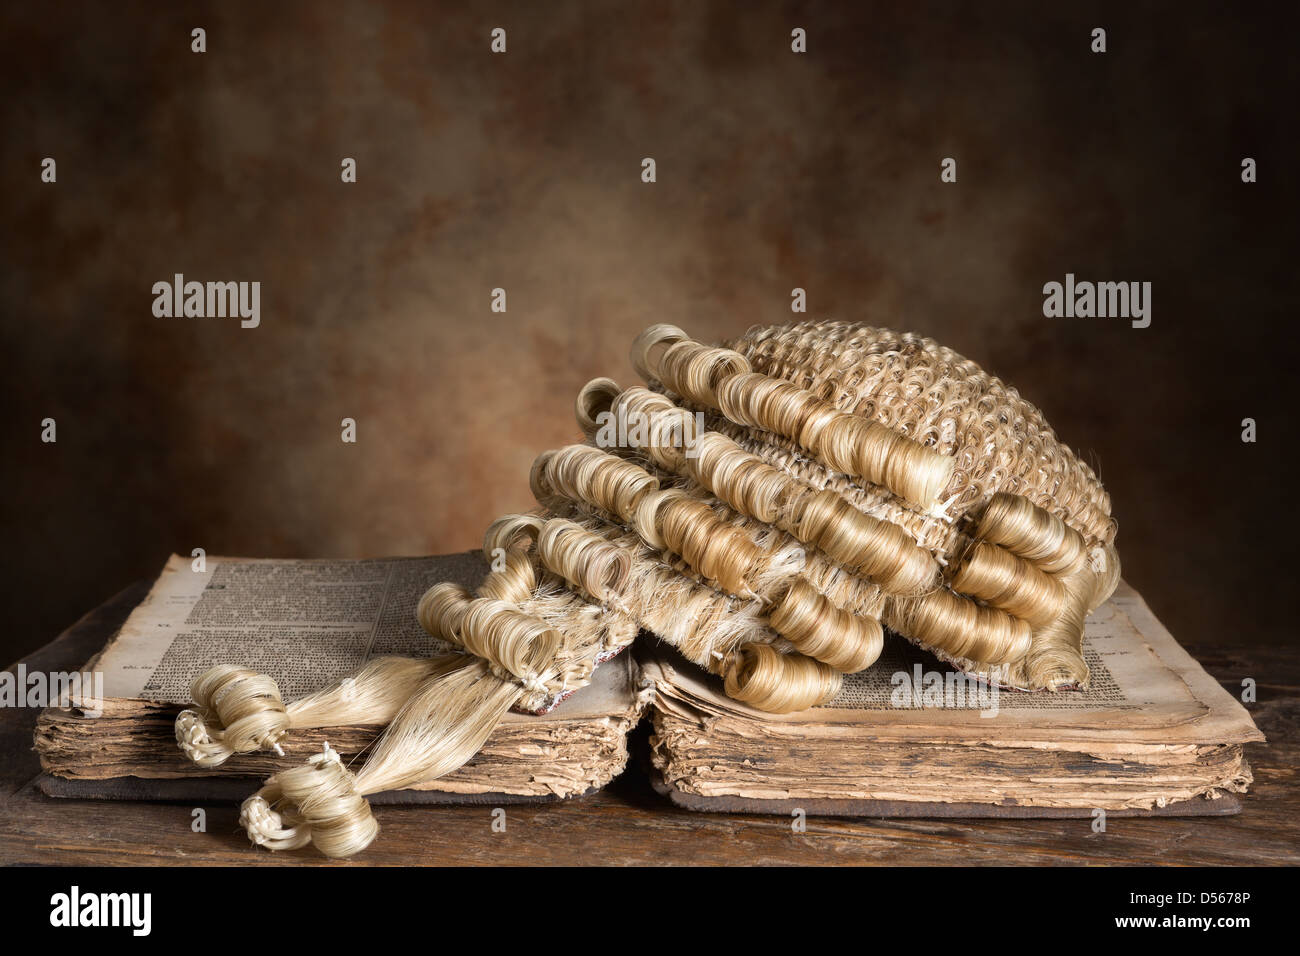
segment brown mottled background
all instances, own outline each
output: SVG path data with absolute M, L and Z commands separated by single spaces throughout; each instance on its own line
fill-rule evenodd
M 1126 576 L 1185 641 L 1290 639 L 1295 512 L 1290 466 L 1297 163 L 1293 36 L 1266 7 L 1183 5 L 673 3 L 388 3 L 7 4 L 0 15 L 3 82 L 3 448 L 5 660 L 15 659 L 133 580 L 156 573 L 169 553 L 359 557 L 472 548 L 493 516 L 530 505 L 526 471 L 536 452 L 576 437 L 570 405 L 580 384 L 601 373 L 631 383 L 627 346 L 645 324 L 670 319 L 703 341 L 790 319 L 790 289 L 807 288 L 810 314 L 920 330 L 986 365 L 1044 408 L 1060 435 L 1097 465 L 1115 500 Z M 1070 272 L 1082 278 L 1153 281 L 1153 326 L 1135 331 L 1124 320 L 1044 319 L 1041 286 Z M 235 320 L 153 318 L 151 284 L 179 272 L 192 279 L 262 281 L 262 327 L 245 332 Z M 508 54 L 489 53 L 489 30 L 508 29 Z M 958 158 L 958 184 L 939 183 L 943 156 Z M 490 289 L 507 288 L 509 313 L 489 312 Z M 1110 52 L 1089 53 L 1089 32 L 1106 27 Z M 1241 157 L 1258 159 L 1259 183 L 1240 182 Z M 359 183 L 339 182 L 343 156 L 358 159 Z M 58 184 L 39 182 L 42 157 L 57 158 Z M 340 442 L 342 417 L 358 420 L 359 444 Z M 1244 416 L 1259 420 L 1258 444 L 1239 441 Z M 809 53 L 789 52 L 794 26 L 808 30 Z M 207 28 L 208 53 L 190 53 L 192 27 Z M 658 160 L 658 183 L 639 181 L 643 156 Z M 43 417 L 57 419 L 58 444 L 38 440 Z

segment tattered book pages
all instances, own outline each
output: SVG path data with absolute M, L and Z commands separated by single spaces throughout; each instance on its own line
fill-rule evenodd
M 189 704 L 192 679 L 216 664 L 236 664 L 264 673 L 276 681 L 286 703 L 349 675 L 371 658 L 382 656 L 428 657 L 454 650 L 454 646 L 427 633 L 416 620 L 417 603 L 429 586 L 444 580 L 475 588 L 488 567 L 476 553 L 452 556 L 343 560 L 318 559 L 292 560 L 207 557 L 204 571 L 194 571 L 191 560 L 173 554 L 150 592 L 91 666 L 103 675 L 104 696 Z M 628 692 L 611 671 L 609 679 L 597 679 L 560 705 L 566 718 L 601 716 L 625 707 Z
M 704 713 L 761 721 L 773 735 L 824 733 L 826 728 L 853 727 L 856 734 L 878 740 L 923 740 L 967 744 L 984 741 L 1008 745 L 1069 741 L 1170 744 L 1262 742 L 1263 738 L 1244 709 L 1180 647 L 1132 588 L 1122 581 L 1114 596 L 1087 620 L 1084 650 L 1093 675 L 1088 691 L 1042 692 L 996 691 L 892 635 L 878 661 L 869 669 L 845 678 L 842 691 L 826 705 L 793 714 L 772 714 L 750 708 L 724 695 L 720 682 L 666 649 L 645 660 L 646 679 L 654 680 L 666 707 L 673 701 L 687 702 Z
M 719 681 L 662 647 L 642 660 L 643 677 L 655 687 L 653 761 L 669 788 L 703 797 L 778 800 L 801 798 L 853 801 L 907 801 L 1085 808 L 1150 808 L 1196 797 L 1243 791 L 1252 779 L 1240 745 L 1264 740 L 1243 708 L 1172 639 L 1132 588 L 1124 584 L 1088 621 L 1084 651 L 1093 675 L 1089 690 L 1052 693 L 996 692 L 895 636 L 873 668 L 847 678 L 840 694 L 825 706 L 785 716 L 755 711 L 725 696 Z
M 1069 807 L 1147 807 L 1245 788 L 1250 778 L 1240 745 L 1262 739 L 1243 708 L 1182 650 L 1131 588 L 1122 584 L 1113 598 L 1089 619 L 1085 651 L 1093 676 L 1088 691 L 1032 694 L 988 689 L 898 638 L 890 638 L 881 659 L 869 670 L 846 679 L 841 695 L 824 706 L 788 716 L 755 711 L 725 696 L 718 681 L 663 648 L 646 655 L 641 671 L 627 654 L 596 668 L 592 683 L 543 717 L 509 713 L 478 756 L 452 774 L 419 787 L 446 793 L 566 797 L 602 786 L 626 766 L 628 732 L 654 695 L 653 763 L 673 789 L 706 797 L 853 799 Z M 480 556 L 469 554 L 437 558 L 296 561 L 208 558 L 198 571 L 189 559 L 173 556 L 146 598 L 88 667 L 102 674 L 103 699 L 94 718 L 78 707 L 47 708 L 38 722 L 35 741 L 46 771 L 68 781 L 199 778 L 210 774 L 186 760 L 175 745 L 172 725 L 193 677 L 216 663 L 235 663 L 269 673 L 291 700 L 348 675 L 373 655 L 429 655 L 449 649 L 422 630 L 415 618 L 415 605 L 428 585 L 445 579 L 473 587 L 486 567 Z M 354 759 L 373 743 L 379 727 L 346 727 L 296 731 L 283 745 L 290 762 L 319 751 L 324 741 Z M 261 777 L 283 767 L 285 758 L 255 752 L 230 758 L 220 775 Z
M 427 588 L 441 579 L 435 558 L 289 561 L 206 557 L 203 570 L 195 571 L 190 560 L 173 555 L 151 591 L 95 665 L 104 674 L 105 696 L 185 703 L 189 701 L 189 685 L 193 678 L 215 664 L 240 664 L 274 678 L 287 702 L 351 673 L 374 656 L 428 657 L 452 649 L 423 630 L 415 618 L 416 603 Z
M 335 682 L 375 656 L 430 656 L 454 649 L 425 632 L 414 616 L 419 597 L 434 583 L 449 580 L 473 588 L 488 567 L 479 554 L 469 553 L 453 556 L 356 560 L 289 560 L 207 557 L 198 571 L 191 560 L 173 555 L 150 591 L 103 650 L 85 667 L 102 675 L 103 699 L 90 717 L 85 707 L 48 708 L 37 721 L 36 742 L 45 771 L 67 779 L 98 780 L 129 776 L 158 779 L 213 776 L 186 759 L 177 748 L 172 727 L 178 709 L 190 701 L 189 686 L 194 677 L 215 664 L 239 664 L 270 675 L 287 702 Z M 591 682 L 542 717 L 509 712 L 479 754 L 457 772 L 413 788 L 465 794 L 488 793 L 569 796 L 601 787 L 621 771 L 627 762 L 626 734 L 640 717 L 646 697 L 638 697 L 636 664 L 628 653 L 596 667 Z M 320 750 L 326 740 L 343 755 L 359 755 L 371 745 L 382 728 L 357 726 L 295 730 L 282 744 L 286 758 L 262 752 L 232 756 L 216 774 L 264 776 Z

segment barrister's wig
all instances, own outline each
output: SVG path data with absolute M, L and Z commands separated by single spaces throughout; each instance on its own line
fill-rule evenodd
M 377 831 L 363 795 L 449 773 L 474 754 L 508 707 L 541 710 L 586 683 L 595 664 L 625 646 L 642 627 L 722 679 L 727 694 L 755 708 L 784 713 L 823 704 L 837 693 L 843 675 L 867 668 L 879 657 L 886 628 L 971 673 L 1010 688 L 1056 691 L 1086 686 L 1089 676 L 1081 648 L 1084 618 L 1111 594 L 1120 577 L 1109 500 L 1093 471 L 1058 440 L 1037 409 L 980 367 L 924 337 L 839 322 L 812 322 L 752 330 L 723 347 L 702 345 L 671 324 L 651 326 L 632 344 L 632 364 L 647 384 L 625 388 L 603 377 L 581 388 L 574 411 L 587 441 L 540 454 L 529 477 L 539 510 L 497 520 L 484 543 L 493 569 L 476 597 L 445 583 L 429 589 L 417 612 L 425 628 L 467 652 L 457 660 L 370 663 L 346 702 L 334 687 L 285 708 L 268 678 L 232 667 L 195 682 L 196 708 L 178 720 L 178 738 L 193 757 L 217 762 L 230 752 L 272 747 L 293 727 L 355 721 L 363 697 L 368 718 L 392 723 L 355 777 L 331 752 L 275 776 L 245 807 L 243 819 L 253 840 L 277 849 L 313 843 L 332 856 L 357 852 Z

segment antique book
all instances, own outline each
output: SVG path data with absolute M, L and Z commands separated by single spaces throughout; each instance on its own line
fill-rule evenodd
M 39 715 L 35 735 L 45 793 L 58 796 L 158 799 L 244 798 L 256 790 L 261 779 L 329 745 L 348 761 L 367 750 L 383 728 L 355 726 L 297 730 L 283 742 L 284 757 L 267 751 L 235 755 L 217 769 L 206 770 L 187 759 L 177 746 L 174 726 L 177 713 L 190 702 L 190 681 L 212 665 L 238 661 L 272 676 L 287 702 L 345 677 L 366 661 L 381 656 L 427 657 L 452 650 L 419 627 L 415 605 L 428 586 L 443 580 L 475 586 L 488 568 L 478 552 L 439 557 L 360 560 L 276 560 L 206 557 L 198 571 L 193 560 L 173 555 L 148 593 L 99 653 L 85 664 L 78 694 Z M 627 734 L 644 709 L 644 695 L 638 697 L 636 664 L 629 653 L 597 666 L 592 682 L 543 715 L 508 714 L 479 754 L 455 772 L 398 793 L 380 795 L 379 802 L 500 802 L 563 799 L 597 790 L 622 771 L 627 761 Z
M 656 789 L 680 806 L 696 810 L 894 816 L 1060 815 L 1234 812 L 1251 776 L 1242 745 L 1264 740 L 1241 705 L 1182 650 L 1131 588 L 1124 583 L 1087 623 L 1084 654 L 1093 677 L 1087 690 L 1031 693 L 1001 690 L 980 682 L 896 636 L 871 669 L 847 678 L 840 694 L 823 706 L 784 716 L 755 710 L 726 696 L 719 681 L 645 633 L 635 660 L 628 652 L 598 667 L 591 683 L 545 715 L 509 714 L 476 757 L 453 773 L 409 790 L 379 795 L 378 803 L 558 800 L 596 790 L 622 771 L 628 760 L 627 733 L 648 709 L 652 722 L 650 763 Z M 45 792 L 57 796 L 138 799 L 243 799 L 269 774 L 321 749 L 325 742 L 350 759 L 366 750 L 381 728 L 361 726 L 297 730 L 284 741 L 285 757 L 266 752 L 233 755 L 219 770 L 204 771 L 177 749 L 173 725 L 193 675 L 226 659 L 246 661 L 276 678 L 288 700 L 335 680 L 370 657 L 385 654 L 423 656 L 445 650 L 415 622 L 413 606 L 429 583 L 440 579 L 474 583 L 486 567 L 477 552 L 438 558 L 296 561 L 208 558 L 203 572 L 176 556 L 110 641 L 82 669 L 103 679 L 98 695 L 41 712 L 35 735 Z
M 1122 582 L 1114 596 L 1087 620 L 1084 653 L 1092 677 L 1088 690 L 1034 693 L 1002 690 L 976 682 L 902 639 L 892 639 L 873 668 L 847 677 L 839 694 L 823 706 L 787 715 L 764 714 L 726 696 L 719 681 L 664 646 L 641 652 L 643 678 L 654 686 L 651 760 L 657 788 L 680 806 L 698 810 L 859 815 L 912 816 L 988 815 L 1059 816 L 1153 812 L 1191 814 L 1233 812 L 1252 778 L 1242 745 L 1264 740 L 1243 707 L 1181 648 L 1133 589 Z

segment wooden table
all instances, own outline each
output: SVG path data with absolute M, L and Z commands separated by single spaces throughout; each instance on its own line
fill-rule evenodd
M 957 820 L 808 818 L 806 833 L 794 833 L 788 821 L 777 817 L 694 813 L 674 808 L 655 793 L 636 763 L 602 793 L 557 805 L 508 807 L 506 832 L 493 832 L 490 807 L 377 807 L 381 836 L 363 855 L 349 861 L 329 861 L 311 849 L 275 854 L 250 846 L 238 825 L 235 805 L 207 806 L 207 832 L 191 832 L 191 805 L 49 799 L 33 783 L 40 769 L 30 741 L 37 710 L 0 708 L 0 864 L 180 864 L 361 866 L 379 864 L 982 864 L 1300 864 L 1300 805 L 1295 784 L 1300 755 L 1300 666 L 1290 648 L 1238 646 L 1188 649 L 1235 694 L 1244 675 L 1258 681 L 1258 702 L 1249 709 L 1270 742 L 1248 748 L 1256 779 L 1239 815 L 1228 817 L 1110 819 L 1105 833 L 1093 833 L 1088 820 Z M 143 581 L 92 612 L 57 639 L 23 660 L 29 671 L 78 670 L 100 645 L 149 588 Z M 632 744 L 644 751 L 643 728 Z

